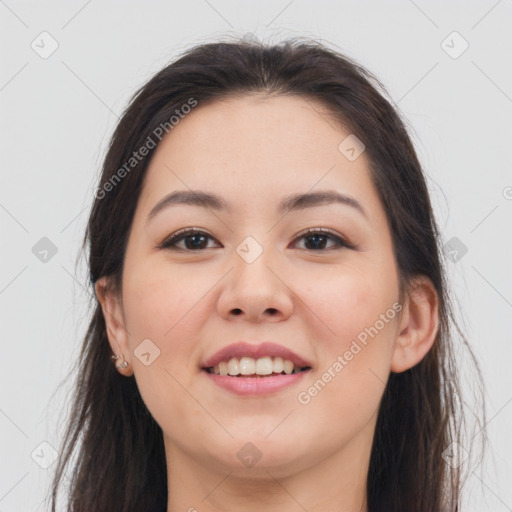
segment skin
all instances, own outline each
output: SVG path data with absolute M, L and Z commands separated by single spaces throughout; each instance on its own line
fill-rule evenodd
M 319 105 L 298 97 L 245 95 L 204 106 L 199 105 L 163 139 L 151 160 L 133 221 L 126 252 L 120 293 L 108 287 L 108 278 L 100 278 L 95 289 L 104 311 L 111 348 L 130 364 L 119 372 L 136 380 L 145 404 L 163 430 L 168 470 L 169 499 L 168 512 L 188 510 L 213 511 L 326 511 L 358 512 L 367 510 L 366 479 L 379 404 L 390 372 L 403 372 L 418 363 L 432 346 L 438 327 L 438 297 L 429 279 L 419 276 L 411 282 L 409 292 L 400 294 L 399 277 L 386 215 L 370 177 L 366 153 L 350 162 L 337 148 L 349 133 L 336 125 Z M 215 385 L 200 368 L 205 359 L 228 344 L 241 340 L 256 343 L 269 340 L 291 349 L 310 362 L 313 368 L 299 383 L 266 397 L 237 396 Z M 298 401 L 298 393 L 306 391 L 351 347 L 352 340 L 399 302 L 402 308 L 306 405 Z M 332 189 L 358 200 L 365 214 L 346 204 L 332 203 L 278 215 L 276 207 L 285 195 Z M 148 213 L 168 193 L 178 190 L 200 190 L 221 196 L 232 208 L 224 212 L 190 205 L 170 205 L 147 222 Z M 206 232 L 205 249 L 186 249 L 185 241 L 177 242 L 182 251 L 156 247 L 173 233 L 189 226 Z M 327 228 L 337 236 L 349 239 L 357 248 L 338 247 L 327 237 L 319 249 L 300 233 L 309 228 Z M 254 262 L 248 264 L 235 250 L 247 236 L 252 236 L 264 250 Z M 133 352 L 148 338 L 161 353 L 146 367 Z M 236 454 L 249 441 L 261 452 L 261 460 L 247 468 Z

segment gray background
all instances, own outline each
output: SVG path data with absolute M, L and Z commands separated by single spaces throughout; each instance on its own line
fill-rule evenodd
M 31 2 L 0 0 L 1 68 L 0 74 L 1 150 L 0 226 L 3 240 L 0 273 L 1 334 L 0 381 L 0 512 L 40 511 L 53 468 L 52 447 L 59 447 L 70 381 L 58 388 L 78 354 L 87 322 L 88 305 L 87 272 L 77 256 L 106 143 L 130 95 L 153 74 L 183 50 L 195 44 L 234 35 L 251 33 L 259 39 L 276 42 L 288 37 L 305 35 L 323 41 L 358 60 L 381 79 L 408 121 L 418 154 L 427 172 L 436 214 L 446 242 L 450 241 L 448 271 L 465 315 L 460 317 L 485 376 L 487 388 L 489 445 L 486 462 L 469 477 L 465 511 L 512 511 L 512 441 L 512 343 L 509 320 L 512 314 L 511 240 L 512 186 L 511 155 L 512 73 L 512 4 L 510 0 L 454 1 L 337 2 L 196 0 L 188 2 L 155 2 L 87 1 Z M 58 251 L 53 255 L 50 246 L 46 236 Z M 470 410 L 476 406 L 469 401 L 464 405 Z M 59 47 L 48 57 L 54 43 Z

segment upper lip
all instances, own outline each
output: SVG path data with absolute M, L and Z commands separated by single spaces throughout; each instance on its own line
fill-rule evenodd
M 223 361 L 228 361 L 234 357 L 250 357 L 256 359 L 267 356 L 272 357 L 280 357 L 292 361 L 296 366 L 303 367 L 311 367 L 310 363 L 288 348 L 272 342 L 265 342 L 256 344 L 240 341 L 226 346 L 218 351 L 206 360 L 202 365 L 203 369 L 213 367 Z

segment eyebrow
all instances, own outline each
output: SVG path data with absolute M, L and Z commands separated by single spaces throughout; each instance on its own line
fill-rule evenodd
M 277 210 L 279 214 L 283 214 L 308 208 L 327 205 L 335 203 L 342 204 L 353 208 L 366 217 L 365 211 L 360 203 L 354 197 L 331 190 L 323 191 L 294 194 L 284 198 L 278 206 Z M 171 206 L 180 205 L 196 206 L 219 211 L 231 211 L 232 207 L 225 200 L 218 196 L 213 194 L 197 190 L 189 190 L 187 191 L 174 191 L 164 197 L 153 207 L 146 220 L 147 223 L 161 211 Z

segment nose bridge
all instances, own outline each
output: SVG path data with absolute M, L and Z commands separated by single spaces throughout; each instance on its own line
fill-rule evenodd
M 238 284 L 242 288 L 250 286 L 254 296 L 261 295 L 262 297 L 272 289 L 276 283 L 274 283 L 275 277 L 269 269 L 276 266 L 276 256 L 275 251 L 266 240 L 265 246 L 252 236 L 247 236 L 235 249 L 235 254 L 233 254 L 234 273 L 233 277 L 235 286 Z M 251 290 L 245 290 L 248 294 Z
M 271 246 L 265 246 L 252 236 L 247 236 L 235 249 L 229 267 L 234 267 L 230 275 L 229 280 L 219 299 L 219 312 L 223 317 L 240 316 L 253 320 L 260 320 L 264 317 L 284 319 L 290 315 L 292 310 L 292 303 L 291 292 L 277 276 L 279 271 L 279 257 Z

